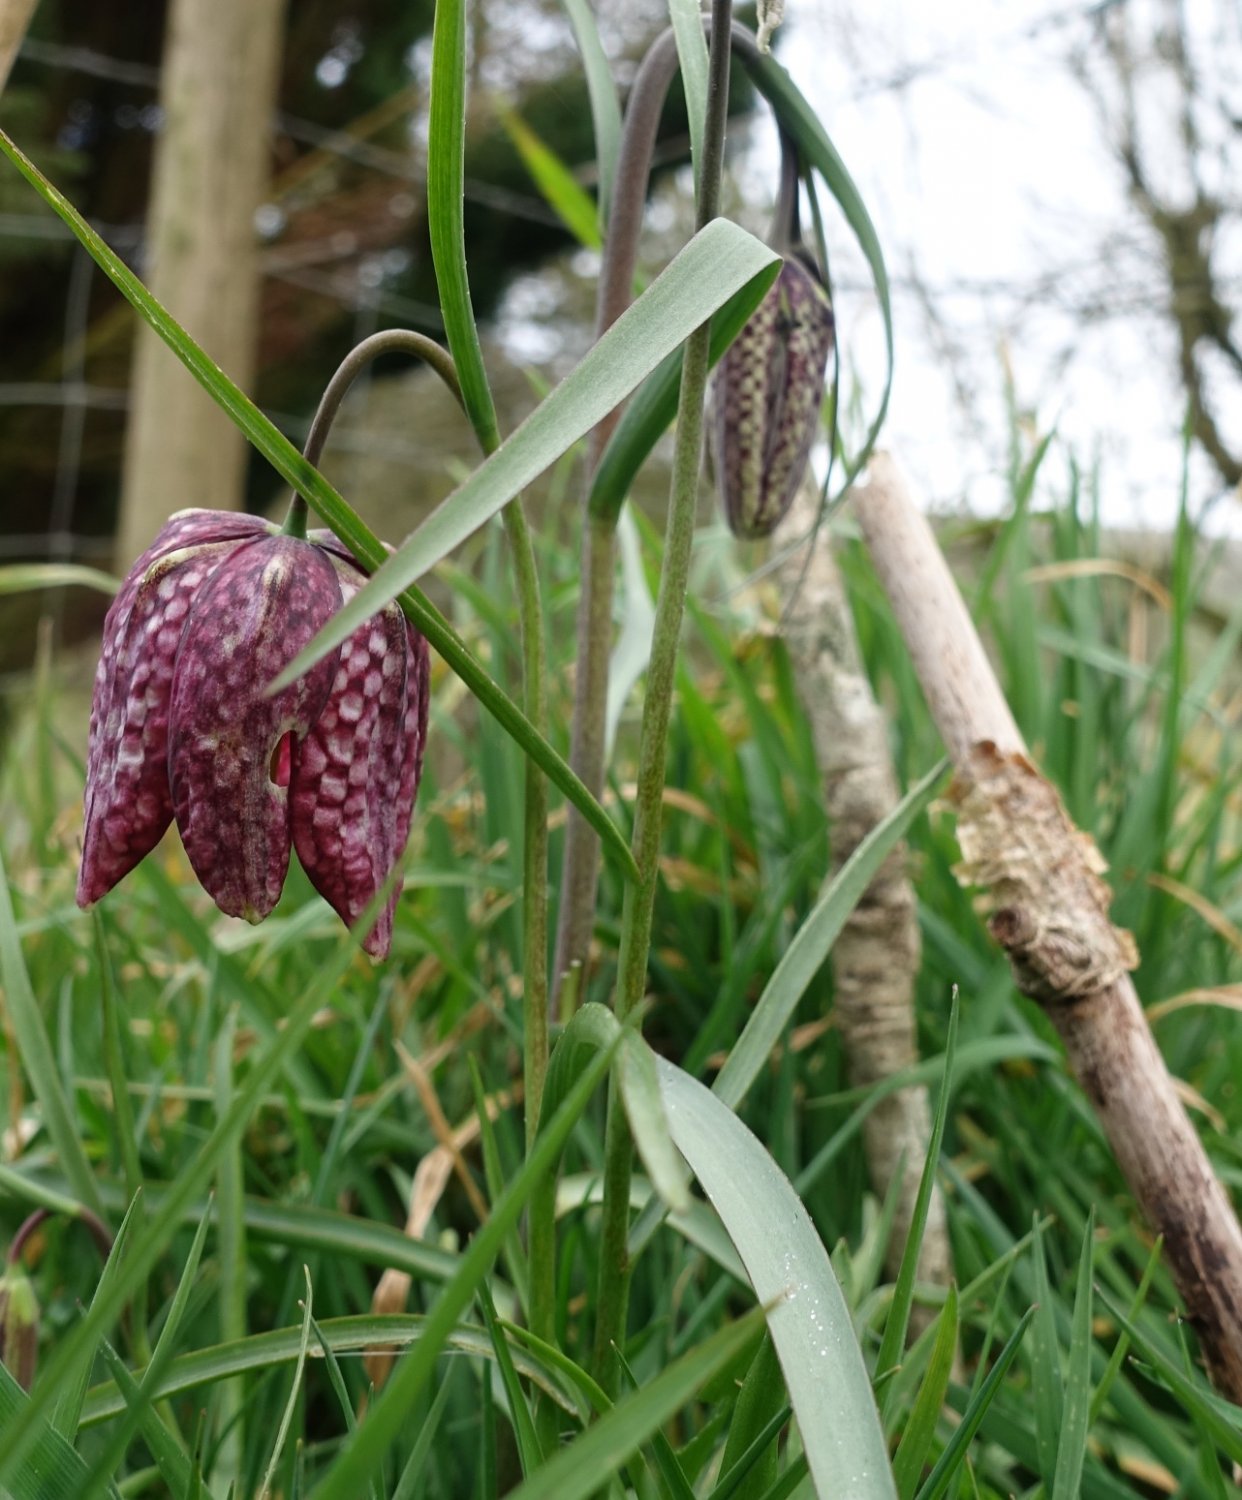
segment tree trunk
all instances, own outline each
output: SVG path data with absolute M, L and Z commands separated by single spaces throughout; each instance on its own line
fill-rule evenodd
M 0 0 L 0 91 L 3 90 L 35 9 L 38 0 Z
M 869 484 L 856 492 L 856 508 L 868 546 L 957 775 L 949 797 L 956 807 L 963 879 L 983 893 L 991 933 L 1009 956 L 1018 988 L 1043 1006 L 1063 1040 L 1071 1069 L 1096 1112 L 1145 1219 L 1164 1239 L 1166 1255 L 1215 1384 L 1229 1399 L 1242 1404 L 1242 1230 L 1154 1042 L 1129 973 L 1139 962 L 1132 938 L 1108 922 L 1109 889 L 1101 879 L 1105 863 L 1091 838 L 1073 825 L 1054 787 L 1035 769 L 926 518 L 916 509 L 892 460 L 881 454 L 872 459 Z
M 776 574 L 785 611 L 781 629 L 810 725 L 830 826 L 833 874 L 897 804 L 899 795 L 888 743 L 887 724 L 862 663 L 853 619 L 826 529 L 785 558 Z M 905 843 L 894 849 L 846 923 L 832 950 L 837 1020 L 854 1086 L 866 1086 L 918 1063 L 913 992 L 922 952 L 914 892 L 908 877 Z M 864 1147 L 873 1188 L 883 1198 L 904 1155 L 904 1168 L 887 1259 L 889 1273 L 896 1274 L 905 1245 L 931 1133 L 927 1092 L 920 1086 L 889 1095 L 869 1116 L 864 1127 Z M 933 1195 L 920 1253 L 919 1279 L 943 1286 L 950 1280 L 952 1267 L 943 1200 L 937 1187 Z M 804 486 L 773 544 L 778 550 L 812 528 L 818 506 L 818 490 Z
M 258 270 L 253 221 L 268 179 L 270 127 L 285 0 L 172 0 L 161 90 L 164 124 L 157 146 L 148 223 L 146 279 L 151 290 L 243 390 L 252 380 L 255 359 Z M 116 552 L 118 566 L 125 567 L 147 545 L 170 514 L 185 507 L 239 508 L 242 498 L 247 446 L 241 434 L 145 323 L 138 330 Z

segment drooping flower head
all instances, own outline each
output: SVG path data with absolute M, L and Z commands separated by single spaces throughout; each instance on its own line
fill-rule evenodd
M 224 913 L 257 922 L 271 912 L 282 890 L 292 845 L 316 889 L 352 926 L 403 855 L 423 761 L 428 711 L 429 648 L 393 603 L 378 613 L 291 686 L 269 697 L 267 686 L 365 580 L 355 561 L 328 532 L 297 539 L 252 516 L 191 509 L 173 516 L 131 571 L 107 615 L 90 721 L 83 851 L 77 898 L 86 907 L 106 893 L 153 849 L 175 816 L 187 856 L 200 882 Z M 399 880 L 363 943 L 377 958 L 388 954 Z
M 748 540 L 770 535 L 788 510 L 802 480 L 819 426 L 827 363 L 834 345 L 834 322 L 829 297 L 817 271 L 791 252 L 768 294 L 720 360 L 715 382 L 714 465 L 728 523 L 735 535 Z

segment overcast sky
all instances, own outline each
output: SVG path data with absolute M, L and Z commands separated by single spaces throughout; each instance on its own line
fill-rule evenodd
M 1032 434 L 1053 427 L 1085 466 L 1099 458 L 1107 519 L 1117 524 L 1165 525 L 1177 511 L 1183 411 L 1173 338 L 1156 315 L 1165 290 L 1140 218 L 1129 206 L 1096 103 L 1069 67 L 1072 55 L 1098 56 L 1096 7 L 1019 1 L 957 0 L 951 7 L 896 0 L 871 5 L 830 0 L 786 0 L 787 23 L 778 53 L 823 118 L 875 217 L 895 289 L 897 374 L 886 438 L 934 506 L 993 510 L 1002 504 L 1006 435 L 1004 388 L 1007 370 Z M 1187 4 L 1187 23 L 1210 88 L 1242 112 L 1237 83 L 1240 41 L 1236 10 L 1207 1 Z M 860 262 L 842 262 L 841 319 L 846 346 L 867 389 L 874 394 L 882 374 L 876 313 L 849 290 L 864 278 Z M 1190 191 L 1169 113 L 1153 76 L 1146 145 L 1168 192 Z M 1242 384 L 1218 389 L 1222 427 L 1242 446 Z M 1196 463 L 1191 488 L 1196 511 L 1221 491 L 1214 470 Z M 1242 500 L 1227 497 L 1214 506 L 1214 521 L 1242 531 Z M 1062 488 L 1065 461 L 1054 453 L 1045 500 Z M 755 127 L 757 163 L 773 150 L 767 125 Z M 1154 1 L 1129 7 L 1137 29 L 1161 8 Z M 1239 301 L 1242 294 L 1237 247 L 1226 268 Z M 1119 304 L 1125 312 L 1101 318 L 1095 309 Z M 1237 196 L 1234 183 L 1208 184 Z

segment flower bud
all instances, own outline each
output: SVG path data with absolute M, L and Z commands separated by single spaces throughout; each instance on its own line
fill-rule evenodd
M 754 539 L 769 536 L 789 509 L 804 474 L 819 424 L 827 362 L 834 345 L 834 322 L 828 294 L 817 274 L 791 254 L 767 295 L 720 361 L 715 381 L 714 462 L 729 527 L 739 538 Z
M 36 1366 L 39 1326 L 39 1308 L 29 1276 L 20 1264 L 9 1264 L 0 1277 L 0 1360 L 24 1390 L 29 1390 L 33 1382 Z

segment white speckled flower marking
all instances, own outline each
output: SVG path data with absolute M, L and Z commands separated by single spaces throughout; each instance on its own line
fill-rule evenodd
M 107 615 L 90 721 L 83 855 L 76 899 L 84 907 L 101 898 L 154 848 L 174 817 L 195 874 L 223 912 L 257 922 L 270 912 L 281 894 L 292 844 L 314 886 L 348 924 L 354 924 L 404 852 L 422 764 L 427 725 L 429 660 L 427 645 L 393 603 L 365 623 L 342 646 L 289 688 L 269 698 L 263 690 L 365 580 L 362 572 L 327 532 L 300 541 L 255 517 L 193 509 L 174 515 L 131 572 Z M 364 942 L 368 952 L 382 958 L 389 952 L 399 881 Z
M 818 277 L 793 255 L 788 256 L 775 284 L 720 361 L 715 387 L 714 462 L 729 525 L 736 536 L 751 540 L 769 535 L 787 512 L 803 476 L 818 427 L 827 360 L 833 348 L 834 323 L 828 295 Z

